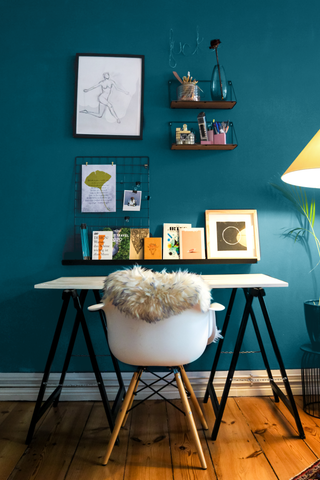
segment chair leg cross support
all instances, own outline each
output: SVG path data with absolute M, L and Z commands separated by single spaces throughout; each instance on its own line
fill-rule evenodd
M 195 445 L 200 460 L 201 468 L 207 470 L 207 466 L 198 433 L 187 396 L 186 388 L 190 394 L 190 398 L 195 410 L 199 416 L 203 428 L 208 429 L 207 424 L 186 373 L 183 366 L 172 368 L 182 402 L 184 411 Z M 125 423 L 130 409 L 131 409 L 141 376 L 145 368 L 140 368 L 139 371 L 134 373 L 122 405 L 118 413 L 115 423 L 108 445 L 106 455 L 103 461 L 105 466 L 108 462 L 120 430 Z

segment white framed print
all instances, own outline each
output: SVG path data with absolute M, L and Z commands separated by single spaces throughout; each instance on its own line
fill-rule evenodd
M 205 210 L 207 258 L 212 259 L 218 258 L 223 259 L 230 259 L 253 258 L 260 261 L 260 251 L 257 210 Z
M 144 77 L 144 55 L 89 54 L 76 54 L 76 63 L 75 107 L 74 111 L 73 132 L 74 137 L 83 137 L 113 139 L 142 139 L 143 123 L 143 99 Z

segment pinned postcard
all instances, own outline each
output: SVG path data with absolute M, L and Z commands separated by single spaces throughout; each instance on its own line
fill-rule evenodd
M 142 193 L 141 191 L 125 190 L 124 193 L 123 207 L 123 211 L 140 211 L 141 207 L 141 199 Z
M 81 212 L 116 212 L 116 165 L 82 165 L 81 192 Z

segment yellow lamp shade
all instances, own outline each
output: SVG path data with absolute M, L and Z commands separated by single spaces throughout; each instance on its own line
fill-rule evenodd
M 282 176 L 281 179 L 288 184 L 304 187 L 320 188 L 320 130 L 319 130 L 294 161 Z

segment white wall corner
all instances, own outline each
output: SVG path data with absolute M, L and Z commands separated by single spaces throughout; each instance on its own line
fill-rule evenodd
M 43 374 L 39 373 L 0 373 L 0 401 L 36 401 Z M 97 401 L 101 400 L 98 388 L 95 382 L 94 373 L 68 373 L 60 397 L 61 401 Z M 271 396 L 272 392 L 266 371 L 262 370 L 236 371 L 230 390 L 230 396 Z M 187 373 L 196 395 L 199 399 L 204 396 L 210 372 L 192 372 Z M 286 370 L 293 395 L 302 395 L 301 373 L 300 369 Z M 114 400 L 118 390 L 118 385 L 115 373 L 102 373 L 103 378 L 109 400 Z M 228 371 L 218 371 L 215 377 L 214 384 L 218 398 L 222 395 Z M 60 373 L 51 373 L 45 397 L 45 400 L 59 383 Z M 273 370 L 272 374 L 275 381 L 282 391 L 286 393 L 279 369 Z M 165 397 L 172 399 L 179 397 L 178 390 L 173 386 L 168 386 L 165 390 Z M 126 389 L 129 385 L 132 372 L 124 372 L 122 376 Z M 148 383 L 155 379 L 148 371 L 142 378 Z M 142 399 L 149 395 L 145 389 L 136 399 Z M 159 387 L 163 385 L 164 381 L 160 381 Z

